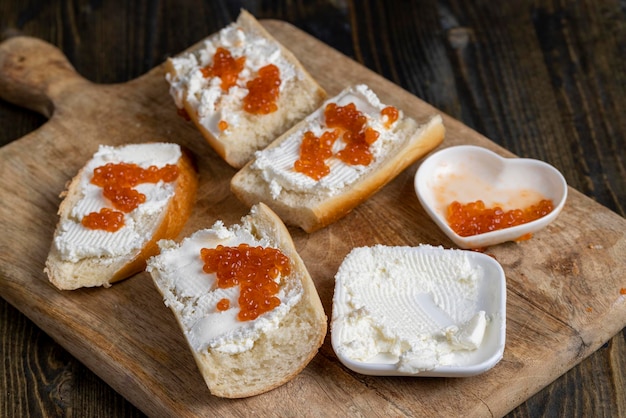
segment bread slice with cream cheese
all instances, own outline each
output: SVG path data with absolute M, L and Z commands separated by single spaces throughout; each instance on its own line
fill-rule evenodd
M 147 270 L 178 322 L 200 371 L 211 393 L 216 396 L 230 398 L 248 397 L 268 391 L 286 383 L 300 373 L 315 355 L 323 342 L 327 331 L 327 319 L 315 286 L 302 260 L 298 254 L 288 231 L 280 219 L 264 203 L 252 207 L 248 215 L 242 218 L 241 223 L 227 227 L 220 220 L 211 228 L 198 231 L 177 244 L 172 241 L 160 241 L 161 253 L 149 259 Z M 247 256 L 239 244 L 246 244 L 260 252 L 277 250 L 288 259 L 288 270 L 282 270 L 274 280 L 279 304 L 254 318 L 240 319 L 244 306 L 247 312 L 253 299 L 243 296 L 247 287 L 242 271 L 262 272 L 260 259 L 253 255 Z M 203 251 L 215 251 L 218 247 L 230 254 L 237 254 L 238 267 L 226 267 L 225 276 L 233 274 L 239 285 L 225 286 L 219 284 L 225 277 L 204 267 Z
M 198 182 L 196 171 L 190 156 L 178 144 L 164 143 L 128 144 L 120 147 L 102 146 L 69 183 L 58 211 L 59 219 L 45 265 L 45 271 L 51 283 L 61 290 L 71 290 L 83 287 L 108 286 L 145 269 L 146 259 L 158 252 L 157 240 L 166 238 L 173 239 L 178 235 L 192 211 Z M 162 168 L 169 164 L 176 167 L 178 174 L 175 180 L 169 182 L 145 183 L 139 184 L 132 189 L 145 196 L 145 201 L 128 213 L 117 210 L 112 202 L 104 196 L 103 188 L 92 183 L 95 170 L 109 164 L 128 163 L 147 170 L 151 166 Z M 102 209 L 116 211 L 123 220 L 123 225 L 116 231 L 87 227 L 82 222 L 91 213 L 99 213 Z
M 445 131 L 441 116 L 433 115 L 421 124 L 396 109 L 397 120 L 393 121 L 384 109 L 391 108 L 381 102 L 373 91 L 365 85 L 355 85 L 347 88 L 336 96 L 328 100 L 319 108 L 280 137 L 264 150 L 257 151 L 254 159 L 244 166 L 231 180 L 231 190 L 240 200 L 249 205 L 264 202 L 274 210 L 285 223 L 298 226 L 308 232 L 313 232 L 338 220 L 389 182 L 410 165 L 440 144 L 443 140 Z M 378 132 L 378 138 L 368 146 L 373 160 L 368 164 L 347 164 L 338 158 L 342 149 L 346 149 L 345 130 L 335 127 L 329 127 L 325 115 L 328 106 L 335 105 L 346 112 L 351 103 L 364 119 L 363 129 Z M 301 159 L 303 138 L 310 133 L 319 138 L 338 129 L 339 135 L 332 147 L 331 155 L 325 161 L 330 173 L 317 179 L 295 169 L 296 160 Z
M 242 10 L 237 20 L 188 50 L 168 60 L 165 64 L 166 78 L 170 85 L 170 92 L 177 107 L 187 115 L 218 154 L 231 166 L 239 168 L 252 158 L 254 152 L 265 147 L 277 137 L 316 108 L 324 100 L 326 93 L 304 68 L 293 54 L 268 33 L 250 13 Z M 273 64 L 279 71 L 278 97 L 275 102 L 276 109 L 267 113 L 260 113 L 244 110 L 244 102 L 252 90 L 249 83 L 258 78 L 262 68 Z M 269 91 L 269 87 L 261 87 L 262 94 Z

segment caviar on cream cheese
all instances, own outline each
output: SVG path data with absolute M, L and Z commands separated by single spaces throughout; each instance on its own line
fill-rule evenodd
M 175 192 L 175 182 L 141 183 L 134 188 L 145 196 L 145 202 L 124 216 L 124 227 L 114 232 L 87 228 L 81 224 L 81 220 L 89 213 L 98 212 L 103 208 L 111 207 L 111 203 L 103 196 L 102 188 L 91 183 L 95 168 L 103 166 L 108 163 L 130 163 L 146 169 L 151 166 L 161 168 L 169 164 L 176 165 L 183 154 L 178 144 L 162 143 L 147 143 L 115 147 L 102 145 L 79 174 L 78 178 L 80 193 L 67 218 L 60 221 L 59 232 L 53 242 L 63 260 L 73 262 L 92 257 L 106 257 L 115 263 L 117 257 L 130 257 L 145 245 L 151 237 L 155 227 L 160 223 L 162 213 Z M 153 217 L 153 222 L 145 222 L 145 217 Z
M 205 41 L 201 49 L 172 58 L 171 63 L 177 75 L 166 74 L 166 79 L 170 85 L 170 93 L 178 108 L 183 108 L 184 101 L 196 111 L 199 123 L 214 136 L 218 137 L 229 134 L 229 129 L 224 127 L 237 126 L 241 116 L 243 100 L 248 94 L 247 82 L 255 78 L 262 67 L 272 64 L 278 68 L 281 82 L 279 92 L 287 89 L 290 84 L 304 77 L 301 71 L 289 62 L 282 53 L 278 44 L 256 33 L 244 30 L 237 22 L 233 22 Z M 226 91 L 222 90 L 222 81 L 220 77 L 205 77 L 201 70 L 211 64 L 217 48 L 225 48 L 234 59 L 245 57 L 243 68 L 239 73 L 235 84 Z
M 338 270 L 333 301 L 332 328 L 332 345 L 339 356 L 358 362 L 378 362 L 392 365 L 399 371 L 413 374 L 434 369 L 435 367 L 461 364 L 466 353 L 479 349 L 494 319 L 479 306 L 481 295 L 480 284 L 483 279 L 484 272 L 476 263 L 471 263 L 468 252 L 424 245 L 417 247 L 390 247 L 379 245 L 372 247 L 356 248 L 349 253 Z
M 201 230 L 186 238 L 178 245 L 172 241 L 164 240 L 159 242 L 161 253 L 149 259 L 147 269 L 163 295 L 165 305 L 173 310 L 191 348 L 198 352 L 209 348 L 222 352 L 234 354 L 251 349 L 258 338 L 269 330 L 276 329 L 281 321 L 291 309 L 301 298 L 303 290 L 300 280 L 287 280 L 279 275 L 276 280 L 279 285 L 278 297 L 281 303 L 270 311 L 262 314 L 253 320 L 242 321 L 237 318 L 239 311 L 239 286 L 224 288 L 218 288 L 215 273 L 207 273 L 203 271 L 203 261 L 200 256 L 202 248 L 214 248 L 219 245 L 235 247 L 244 242 L 252 246 L 272 247 L 267 238 L 258 238 L 242 225 L 234 225 L 228 228 L 219 220 L 209 229 Z M 218 303 L 224 299 L 229 300 L 229 307 L 225 310 L 218 309 Z
M 286 190 L 330 196 L 340 193 L 342 189 L 358 180 L 363 174 L 376 169 L 378 163 L 383 160 L 379 157 L 386 154 L 398 139 L 395 131 L 401 118 L 389 125 L 387 116 L 380 112 L 388 106 L 382 103 L 373 91 L 363 84 L 346 88 L 336 96 L 326 101 L 322 106 L 305 118 L 303 122 L 286 134 L 290 136 L 275 147 L 270 147 L 256 152 L 252 168 L 260 171 L 263 178 L 269 185 L 272 197 L 278 199 L 282 190 Z M 310 130 L 316 137 L 321 137 L 324 132 L 333 131 L 325 125 L 324 110 L 330 102 L 344 107 L 352 102 L 367 120 L 364 128 L 370 128 L 379 133 L 378 139 L 370 145 L 369 149 L 373 156 L 373 161 L 368 165 L 351 165 L 343 162 L 334 155 L 326 161 L 330 169 L 329 174 L 317 180 L 294 170 L 294 164 L 300 157 L 300 149 L 305 133 Z M 336 140 L 331 151 L 335 155 L 347 145 L 341 140 Z

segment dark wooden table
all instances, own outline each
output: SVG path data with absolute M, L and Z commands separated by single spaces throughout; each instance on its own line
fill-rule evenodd
M 82 76 L 99 83 L 123 82 L 141 75 L 165 60 L 232 21 L 243 6 L 260 19 L 285 19 L 519 155 L 544 160 L 559 168 L 570 185 L 621 215 L 626 216 L 626 4 L 625 0 L 535 1 L 466 1 L 462 0 L 380 1 L 252 1 L 148 0 L 132 1 L 27 1 L 5 0 L 0 3 L 0 35 L 4 38 L 18 34 L 34 36 L 59 46 Z M 11 305 L 0 299 L 0 416 L 21 416 L 139 417 L 143 414 L 64 350 Z M 622 331 L 595 353 L 511 412 L 510 417 L 626 416 L 626 331 Z M 16 140 L 46 122 L 44 117 L 0 100 L 0 145 Z

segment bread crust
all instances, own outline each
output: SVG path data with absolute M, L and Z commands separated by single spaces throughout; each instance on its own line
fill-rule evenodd
M 182 103 L 184 109 L 191 120 L 207 141 L 222 159 L 235 168 L 240 168 L 251 159 L 256 150 L 264 148 L 277 137 L 296 123 L 317 107 L 326 97 L 326 92 L 302 65 L 292 52 L 281 44 L 246 10 L 242 10 L 236 22 L 246 32 L 265 38 L 279 46 L 282 55 L 293 65 L 300 76 L 298 80 L 293 82 L 290 89 L 283 90 L 279 96 L 277 103 L 278 108 L 276 112 L 265 115 L 252 115 L 240 110 L 241 115 L 250 120 L 250 125 L 255 127 L 254 132 L 241 132 L 236 127 L 232 127 L 232 133 L 216 136 L 207 129 L 200 121 L 196 109 L 183 97 Z M 167 75 L 171 78 L 183 76 L 176 71 L 171 58 L 165 62 L 164 67 Z M 198 54 L 204 47 L 204 41 L 200 41 L 179 55 Z M 213 40 L 216 34 L 206 38 Z
M 189 345 L 197 365 L 211 393 L 216 396 L 228 398 L 240 398 L 254 396 L 274 389 L 286 383 L 300 373 L 316 355 L 325 338 L 327 331 L 327 319 L 314 283 L 296 250 L 288 230 L 280 219 L 270 208 L 263 204 L 252 207 L 250 213 L 241 222 L 251 226 L 250 231 L 255 237 L 268 239 L 272 246 L 280 249 L 290 260 L 291 273 L 287 280 L 300 280 L 304 294 L 281 321 L 278 327 L 261 335 L 251 349 L 235 354 L 223 353 L 209 348 L 199 353 Z M 148 270 L 152 276 L 156 286 L 164 297 L 166 290 L 159 286 L 159 270 L 149 266 Z M 169 304 L 180 326 L 184 329 L 179 315 L 174 304 Z
M 135 254 L 130 259 L 120 263 L 108 263 L 104 260 L 93 258 L 87 258 L 74 262 L 66 261 L 62 259 L 55 245 L 51 246 L 45 265 L 44 271 L 52 284 L 61 290 L 73 290 L 83 287 L 109 287 L 114 283 L 127 278 L 145 269 L 147 259 L 158 253 L 159 249 L 157 243 L 159 239 L 173 239 L 179 234 L 190 215 L 194 205 L 198 182 L 196 169 L 190 153 L 181 147 L 182 154 L 177 163 L 179 174 L 176 182 L 174 194 L 163 211 L 158 225 L 149 241 Z M 58 214 L 60 218 L 55 231 L 55 237 L 58 231 L 62 220 L 67 218 L 80 196 L 80 180 L 84 172 L 85 166 L 79 172 L 69 183 L 66 190 L 60 195 L 65 199 L 60 203 Z
M 310 233 L 329 225 L 345 216 L 357 206 L 374 194 L 414 162 L 435 148 L 443 141 L 445 130 L 441 117 L 435 114 L 420 129 L 413 119 L 405 118 L 400 122 L 406 125 L 401 130 L 411 133 L 384 157 L 384 161 L 374 170 L 368 172 L 354 183 L 346 187 L 339 193 L 330 197 L 312 193 L 300 193 L 282 189 L 280 196 L 276 200 L 272 196 L 269 183 L 263 179 L 261 173 L 253 168 L 254 160 L 250 161 L 232 178 L 230 188 L 237 198 L 249 206 L 263 202 L 272 208 L 285 223 L 298 226 Z M 299 128 L 297 124 L 268 147 L 277 147 Z

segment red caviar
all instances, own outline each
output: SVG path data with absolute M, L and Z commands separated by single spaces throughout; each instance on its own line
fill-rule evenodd
M 82 225 L 90 229 L 95 229 L 104 230 L 108 232 L 114 232 L 122 228 L 124 224 L 124 214 L 121 212 L 113 210 L 109 208 L 103 208 L 98 212 L 93 212 L 85 216 L 81 221 Z
M 94 174 L 91 180 L 92 184 L 102 187 L 104 196 L 112 202 L 114 207 L 124 212 L 129 212 L 133 210 L 140 204 L 145 202 L 145 196 L 132 188 L 142 183 L 156 183 L 160 181 L 169 182 L 174 181 L 178 175 L 178 167 L 175 165 L 167 165 L 161 168 L 155 166 L 151 166 L 145 169 L 135 164 L 123 163 L 108 163 L 93 170 Z
M 122 187 L 118 188 L 114 185 L 106 185 L 103 189 L 103 195 L 112 203 L 114 207 L 126 213 L 129 213 L 141 204 L 145 202 L 147 196 L 130 187 Z
M 347 164 L 354 165 L 369 165 L 374 158 L 368 147 L 378 139 L 379 133 L 371 128 L 364 128 L 367 120 L 364 114 L 357 109 L 354 103 L 350 103 L 345 106 L 339 106 L 334 103 L 330 103 L 326 107 L 325 114 L 326 125 L 331 128 L 340 128 L 345 130 L 342 139 L 346 143 L 346 147 L 337 153 L 337 157 Z
M 387 119 L 384 124 L 385 128 L 389 129 L 392 124 L 397 120 L 399 116 L 399 112 L 398 109 L 392 106 L 388 106 L 381 110 L 381 115 L 387 117 Z
M 370 128 L 365 128 L 365 124 L 368 120 L 363 113 L 357 109 L 355 103 L 349 103 L 344 106 L 338 106 L 334 103 L 329 103 L 324 111 L 324 116 L 326 120 L 326 125 L 330 128 L 340 128 L 345 130 L 342 139 L 346 143 L 346 147 L 337 153 L 337 157 L 345 163 L 352 165 L 368 165 L 374 158 L 369 149 L 370 144 L 373 144 L 378 138 L 379 133 Z
M 160 181 L 171 182 L 175 180 L 178 176 L 178 166 L 169 164 L 159 168 L 155 166 L 151 166 L 145 169 L 133 163 L 107 163 L 106 165 L 98 167 L 94 170 L 94 174 L 90 182 L 100 187 L 111 186 L 119 188 L 134 187 L 139 184 L 144 183 L 156 183 Z
M 239 73 L 243 70 L 245 62 L 245 55 L 236 59 L 232 57 L 230 51 L 222 47 L 218 47 L 214 55 L 212 65 L 208 65 L 200 70 L 205 78 L 213 77 L 217 77 L 221 78 L 221 86 L 222 90 L 227 91 L 236 84 Z
M 279 96 L 279 90 L 281 83 L 279 68 L 273 64 L 269 64 L 259 69 L 257 77 L 247 82 L 246 86 L 249 91 L 247 96 L 243 100 L 243 109 L 247 112 L 253 114 L 267 114 L 275 112 L 278 108 L 276 102 Z
M 329 174 L 330 168 L 324 161 L 332 156 L 332 147 L 339 135 L 339 130 L 325 131 L 318 139 L 312 132 L 308 131 L 304 134 L 303 142 L 300 151 L 300 159 L 295 162 L 294 167 L 295 171 L 303 173 L 312 178 L 318 180 Z
M 230 302 L 228 299 L 224 298 L 217 302 L 217 304 L 216 307 L 218 311 L 223 311 L 228 310 L 230 306 Z
M 228 127 L 229 126 L 227 122 L 223 120 L 220 120 L 218 123 L 218 129 L 221 131 L 225 131 Z
M 544 199 L 539 202 L 524 209 L 514 209 L 507 211 L 498 206 L 491 208 L 486 208 L 484 202 L 481 200 L 464 204 L 454 201 L 448 206 L 447 213 L 447 220 L 449 225 L 458 235 L 466 237 L 515 226 L 530 222 L 545 216 L 553 210 L 553 204 L 551 200 Z M 519 240 L 531 238 L 529 236 L 523 235 Z
M 240 286 L 240 295 L 238 301 L 240 308 L 238 319 L 243 321 L 256 319 L 260 315 L 273 309 L 280 304 L 280 299 L 276 296 L 279 290 L 279 286 L 275 279 L 280 275 L 286 276 L 290 274 L 290 259 L 278 249 L 266 247 L 252 247 L 247 244 L 241 244 L 236 247 L 230 247 L 219 245 L 215 248 L 202 248 L 200 255 L 204 263 L 203 270 L 207 273 L 216 273 L 218 288 L 228 288 L 236 285 Z
M 122 212 L 129 213 L 145 201 L 146 196 L 133 188 L 142 183 L 172 182 L 178 177 L 179 171 L 177 166 L 169 164 L 161 168 L 151 166 L 145 169 L 135 164 L 121 162 L 123 163 L 111 163 L 95 168 L 91 183 L 103 188 L 103 194 L 113 205 L 117 212 L 107 208 L 102 209 L 99 213 L 94 212 L 86 215 L 87 220 L 81 221 L 83 225 L 91 229 L 103 229 L 113 233 L 124 225 Z
M 336 129 L 325 133 L 318 139 L 310 131 L 305 133 L 300 152 L 300 159 L 295 162 L 294 167 L 295 171 L 303 173 L 316 180 L 328 175 L 330 171 L 329 167 L 325 164 L 325 160 L 332 156 L 332 146 L 339 135 L 343 133 L 342 138 L 346 146 L 335 155 L 345 163 L 351 165 L 369 165 L 373 160 L 373 155 L 368 147 L 379 138 L 379 132 L 371 128 L 365 126 L 367 119 L 365 115 L 357 109 L 354 103 L 350 103 L 345 106 L 339 106 L 335 103 L 329 103 L 324 110 L 325 123 L 327 127 Z

